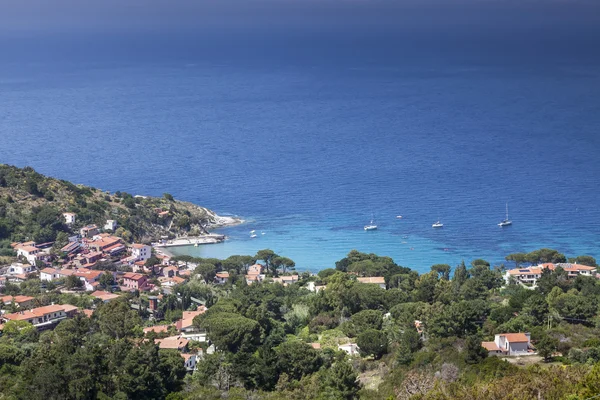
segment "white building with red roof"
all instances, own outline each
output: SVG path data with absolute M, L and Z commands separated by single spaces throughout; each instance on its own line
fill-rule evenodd
M 494 342 L 482 342 L 481 345 L 488 351 L 489 355 L 503 355 L 514 356 L 533 355 L 534 352 L 530 342 L 530 333 L 503 333 L 501 334 L 496 334 Z
M 7 321 L 25 321 L 32 324 L 39 329 L 46 329 L 52 327 L 57 324 L 62 320 L 72 316 L 78 311 L 77 307 L 67 304 L 62 305 L 51 305 L 42 307 L 34 308 L 30 310 L 21 311 L 14 313 L 2 315 L 2 320 Z
M 139 244 L 135 243 L 137 244 L 133 244 L 130 246 L 131 252 L 131 257 L 135 257 L 136 261 L 144 261 L 151 257 L 152 256 L 151 251 L 151 246 L 143 244 Z
M 182 319 L 177 321 L 175 325 L 181 336 L 187 339 L 196 341 L 203 342 L 207 341 L 206 330 L 197 328 L 193 323 L 194 318 L 206 312 L 206 307 L 202 305 L 198 307 L 197 311 L 183 311 Z
M 357 281 L 361 283 L 374 284 L 378 285 L 381 289 L 386 289 L 385 277 L 359 277 L 358 276 Z

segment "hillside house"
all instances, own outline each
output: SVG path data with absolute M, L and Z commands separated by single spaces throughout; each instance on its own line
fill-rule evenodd
M 358 355 L 359 353 L 359 348 L 357 344 L 351 343 L 347 343 L 349 344 L 339 345 L 337 349 L 345 352 L 349 355 L 351 356 Z
M 5 305 L 10 305 L 14 304 L 21 309 L 27 309 L 33 307 L 35 299 L 34 297 L 20 295 L 14 296 L 7 295 L 0 297 L 0 301 Z
M 162 339 L 155 339 L 155 343 L 158 344 L 160 349 L 173 349 L 177 350 L 181 352 L 187 352 L 189 340 L 184 338 L 180 336 L 173 336 Z
M 87 247 L 91 250 L 98 252 L 102 252 L 112 256 L 120 253 L 126 250 L 125 246 L 122 242 L 121 238 L 114 236 L 109 235 L 107 236 L 95 236 L 94 240 L 87 242 Z
M 135 257 L 136 261 L 144 261 L 151 257 L 152 255 L 151 250 L 151 246 L 143 244 L 134 244 L 130 246 L 131 252 L 131 257 Z
M 216 275 L 214 279 L 214 283 L 217 284 L 224 284 L 228 281 L 230 274 L 229 276 L 229 272 L 225 272 L 227 271 L 223 272 L 220 272 L 216 273 Z
M 43 281 L 53 281 L 57 279 L 59 279 L 60 275 L 58 274 L 58 270 L 51 268 L 47 267 L 49 268 L 45 268 L 40 271 L 40 280 Z
M 171 277 L 161 277 L 157 279 L 160 283 L 162 287 L 172 287 L 186 282 L 186 279 L 178 276 L 175 276 Z
M 248 272 L 245 276 L 246 278 L 247 284 L 251 284 L 257 282 L 262 282 L 266 277 L 267 276 L 263 273 L 264 269 L 264 266 L 260 264 L 254 264 L 248 268 Z
M 80 228 L 80 234 L 82 238 L 91 238 L 99 233 L 99 229 L 98 229 L 97 225 L 93 224 Z
M 8 267 L 7 274 L 12 275 L 21 275 L 26 274 L 24 275 L 31 273 L 35 271 L 35 267 L 33 265 L 18 263 L 13 263 Z
M 37 255 L 41 253 L 41 249 L 38 248 L 33 245 L 28 245 L 22 244 L 24 245 L 16 245 L 15 249 L 17 253 L 17 257 L 21 257 L 26 260 L 30 265 L 35 265 L 37 259 L 38 259 Z
M 147 327 L 143 329 L 144 335 L 146 335 L 152 332 L 157 333 L 155 334 L 167 333 L 170 326 L 173 326 L 171 325 L 157 325 L 155 326 Z
M 70 242 L 66 245 L 61 248 L 61 252 L 65 253 L 69 255 L 76 253 L 81 248 L 81 244 L 77 241 L 72 241 L 74 242 Z
M 71 225 L 75 223 L 76 221 L 76 214 L 71 212 L 66 212 L 62 214 L 64 215 L 63 216 L 67 225 Z
M 198 356 L 194 354 L 185 354 L 181 353 L 181 355 L 184 359 L 184 365 L 186 369 L 188 372 L 192 372 L 196 370 L 197 360 L 198 362 Z
M 281 276 L 277 278 L 272 278 L 273 282 L 282 284 L 283 286 L 287 286 L 291 284 L 295 283 L 299 281 L 299 275 L 291 275 L 287 276 Z
M 381 289 L 386 289 L 385 277 L 358 277 L 357 280 L 359 282 L 369 284 L 374 284 L 378 285 Z
M 94 291 L 98 285 L 100 277 L 106 272 L 100 270 L 91 270 L 81 269 L 76 271 L 72 274 L 76 276 L 84 283 L 85 291 Z M 115 275 L 115 272 L 106 271 L 108 273 L 112 274 L 114 279 Z M 60 271 L 63 272 L 64 270 Z
M 202 314 L 206 312 L 206 308 L 203 306 L 199 306 L 197 311 L 183 311 L 182 319 L 177 321 L 175 325 L 177 329 L 181 336 L 187 339 L 202 342 L 208 341 L 207 340 L 206 330 L 194 326 L 193 321 L 195 317 Z
M 494 342 L 482 342 L 481 345 L 487 350 L 489 355 L 521 356 L 534 354 L 530 341 L 530 333 L 504 333 L 502 334 L 496 334 Z
M 78 308 L 71 305 L 65 304 L 63 305 L 51 305 L 42 307 L 34 308 L 30 310 L 20 311 L 15 313 L 2 315 L 2 320 L 7 321 L 25 321 L 31 323 L 39 330 L 50 329 L 64 319 L 73 317 L 77 312 Z
M 115 220 L 107 220 L 103 228 L 106 232 L 106 230 L 115 231 L 117 227 L 117 221 Z
M 147 285 L 147 281 L 148 279 L 147 275 L 136 273 L 132 273 L 128 272 L 123 275 L 123 286 L 129 289 L 134 290 L 145 290 Z

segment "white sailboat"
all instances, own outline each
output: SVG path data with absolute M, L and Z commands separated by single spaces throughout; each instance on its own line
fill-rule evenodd
M 370 222 L 370 224 L 364 226 L 364 230 L 367 231 L 377 230 L 377 225 L 375 225 L 373 219 L 373 215 L 372 218 Z
M 503 227 L 507 226 L 512 225 L 512 221 L 510 219 L 509 221 L 508 210 L 508 205 L 506 202 L 506 216 L 504 220 L 499 223 L 498 222 L 498 226 Z
M 432 228 L 442 228 L 444 225 L 438 220 L 436 223 L 432 224 Z

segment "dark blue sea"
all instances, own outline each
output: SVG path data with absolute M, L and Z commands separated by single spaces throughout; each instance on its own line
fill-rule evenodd
M 299 270 L 328 268 L 352 249 L 391 256 L 400 264 L 425 272 L 434 263 L 455 264 L 481 257 L 499 265 L 508 253 L 553 247 L 571 256 L 586 254 L 600 257 L 600 213 L 598 194 L 600 174 L 600 26 L 587 20 L 580 24 L 572 15 L 565 23 L 559 16 L 547 23 L 542 15 L 532 27 L 526 17 L 512 24 L 508 17 L 494 23 L 453 24 L 447 21 L 434 29 L 416 24 L 356 25 L 314 29 L 298 24 L 288 31 L 284 27 L 220 32 L 216 27 L 170 33 L 70 34 L 26 35 L 17 33 L 0 35 L 0 162 L 32 167 L 42 173 L 108 190 L 160 196 L 166 192 L 215 210 L 224 215 L 239 215 L 248 221 L 244 225 L 223 230 L 231 238 L 222 244 L 179 250 L 194 255 L 223 257 L 270 248 L 295 260 Z M 507 202 L 513 226 L 499 229 Z M 363 228 L 373 218 L 379 230 L 366 233 Z M 445 225 L 441 230 L 430 227 L 438 219 Z M 250 238 L 250 230 L 257 230 L 258 238 Z

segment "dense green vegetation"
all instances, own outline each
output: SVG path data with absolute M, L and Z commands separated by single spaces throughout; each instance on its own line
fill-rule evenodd
M 32 240 L 38 243 L 57 241 L 61 243 L 66 242 L 68 234 L 88 224 L 96 224 L 101 228 L 109 218 L 118 222 L 116 234 L 127 240 L 147 241 L 165 235 L 180 233 L 188 233 L 195 234 L 204 232 L 204 227 L 215 220 L 212 211 L 191 204 L 174 200 L 170 194 L 165 194 L 162 198 L 136 197 L 124 192 L 108 193 L 98 189 L 44 176 L 27 167 L 22 169 L 16 167 L 0 164 L 0 255 L 13 255 L 9 245 L 11 241 L 21 241 Z M 66 226 L 63 212 L 76 212 L 76 223 L 72 226 Z M 158 210 L 167 211 L 168 215 L 158 216 Z
M 600 296 L 600 284 L 593 276 L 568 279 L 564 269 L 545 270 L 536 288 L 504 282 L 501 270 L 482 260 L 456 266 L 434 265 L 428 273 L 418 274 L 386 257 L 352 251 L 332 269 L 323 270 L 316 276 L 302 274 L 300 282 L 287 286 L 269 283 L 247 285 L 243 275 L 256 259 L 268 266 L 268 274 L 280 275 L 289 270 L 293 261 L 277 262 L 280 257 L 267 249 L 254 256 L 233 256 L 226 260 L 183 258 L 197 265 L 192 281 L 174 288 L 173 294 L 164 296 L 160 305 L 165 322 L 172 322 L 181 317 L 181 309 L 196 309 L 191 297 L 203 300 L 210 309 L 193 320 L 196 326 L 206 330 L 217 352 L 205 356 L 194 373 L 185 375 L 182 358 L 175 352 L 161 350 L 141 337 L 144 312 L 132 311 L 126 301 L 144 305 L 144 298 L 132 293 L 118 301 L 99 306 L 90 320 L 82 317 L 61 322 L 54 331 L 38 333 L 25 324 L 8 323 L 0 340 L 0 385 L 4 398 L 93 399 L 97 398 L 260 399 L 584 399 L 600 394 L 600 320 L 597 315 Z M 529 332 L 539 355 L 506 361 L 488 355 L 479 343 L 503 332 Z M 90 297 L 44 292 L 36 280 L 9 286 L 11 293 L 31 294 L 41 303 L 66 302 L 90 308 Z M 356 281 L 359 276 L 384 275 L 388 289 Z M 230 280 L 223 286 L 207 284 L 217 271 L 230 271 Z M 349 356 L 337 347 L 350 341 L 359 345 L 360 355 Z M 306 289 L 311 280 L 328 288 L 315 294 Z M 558 252 L 542 250 L 559 261 L 566 257 Z M 422 321 L 423 335 L 416 330 L 415 320 Z

